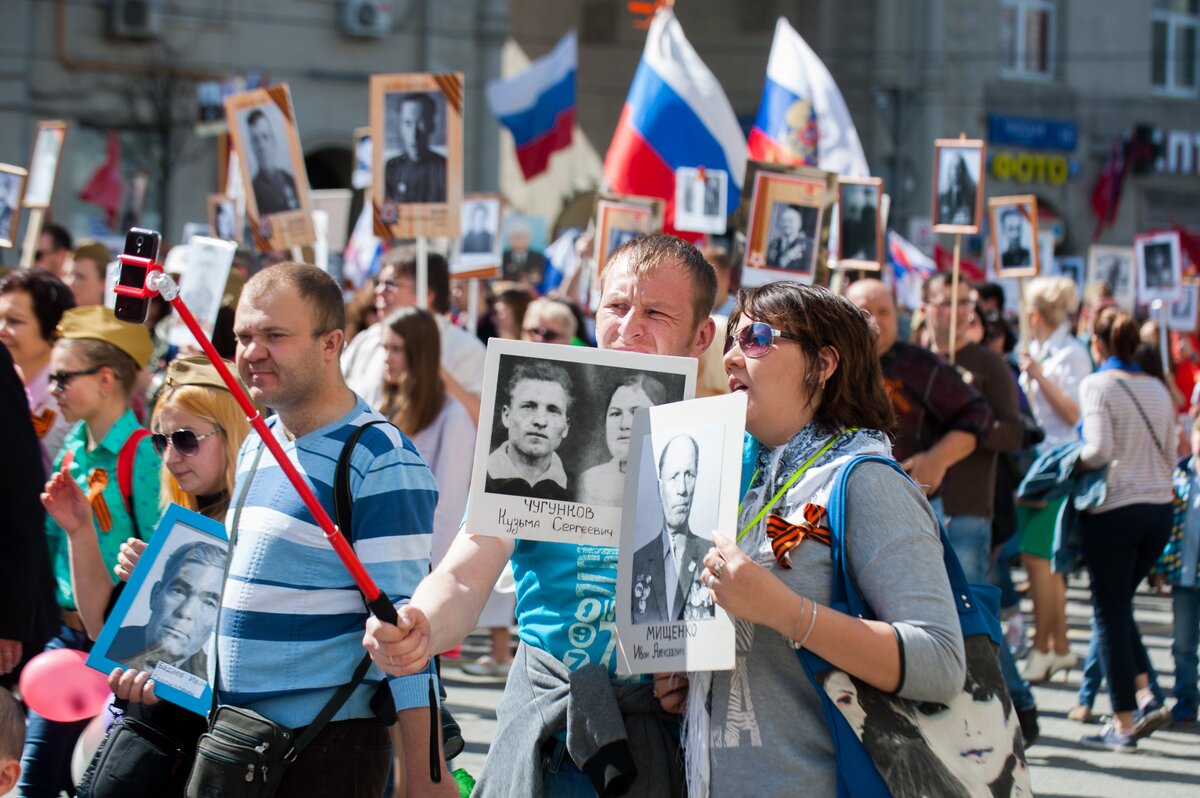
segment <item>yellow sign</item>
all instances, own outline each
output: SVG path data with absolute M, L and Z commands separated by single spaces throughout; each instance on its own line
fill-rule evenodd
M 1070 169 L 1068 160 L 1064 155 L 1049 154 L 1025 151 L 1008 152 L 1000 151 L 992 156 L 990 165 L 992 176 L 999 180 L 1036 184 L 1062 185 L 1067 181 Z

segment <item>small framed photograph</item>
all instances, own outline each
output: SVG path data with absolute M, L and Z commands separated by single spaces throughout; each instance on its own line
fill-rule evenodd
M 27 172 L 23 167 L 0 163 L 0 248 L 13 248 L 18 229 L 22 195 Z
M 614 251 L 628 241 L 638 236 L 661 231 L 663 224 L 663 203 L 660 199 L 622 195 L 599 195 L 596 207 L 596 262 L 598 271 L 602 271 Z
M 681 231 L 721 235 L 726 232 L 728 217 L 728 188 L 729 174 L 724 170 L 687 167 L 679 167 L 675 171 L 674 229 Z
M 836 200 L 836 175 L 805 167 L 785 167 L 755 163 L 748 170 L 747 189 L 742 195 L 750 197 L 747 236 L 743 266 L 742 285 L 751 286 L 779 280 L 789 280 L 812 283 L 817 270 L 826 208 Z
M 700 580 L 713 529 L 726 530 L 732 535 L 737 522 L 746 401 L 741 393 L 637 410 L 634 422 L 624 494 L 632 500 L 624 502 L 618 555 L 617 624 L 621 653 L 617 667 L 622 674 L 731 669 L 734 664 L 734 626 L 728 614 L 716 605 L 709 590 Z
M 1132 312 L 1135 302 L 1134 247 L 1095 245 L 1089 248 L 1087 271 L 1087 283 L 1102 282 L 1111 287 L 1117 305 L 1128 312 Z
M 1137 274 L 1137 301 L 1141 304 L 1148 305 L 1155 300 L 1171 302 L 1178 298 L 1182 280 L 1182 265 L 1180 236 L 1177 231 L 1138 234 L 1134 240 Z
M 1200 306 L 1198 299 L 1200 292 L 1200 284 L 1193 282 L 1186 282 L 1182 285 L 1177 299 L 1168 305 L 1167 324 L 1168 328 L 1182 333 L 1193 333 L 1197 331 L 1198 323 L 1198 310 Z
M 175 504 L 169 505 L 153 538 L 142 555 L 87 659 L 87 665 L 107 675 L 116 667 L 147 671 L 156 683 L 157 696 L 204 716 L 211 709 L 211 690 L 208 680 L 208 660 L 213 646 L 228 545 L 224 524 Z
M 988 204 L 997 277 L 1012 278 L 1034 277 L 1039 274 L 1041 260 L 1036 198 L 1033 194 L 990 198 Z
M 370 125 L 372 145 L 372 200 L 379 218 L 395 238 L 436 237 L 457 238 L 460 234 L 460 208 L 462 201 L 462 136 L 463 86 L 461 73 L 414 73 L 404 74 L 372 75 L 370 83 Z
M 471 278 L 492 279 L 501 276 L 502 246 L 501 226 L 503 215 L 503 202 L 498 194 L 472 194 L 464 197 L 461 208 L 461 226 L 462 234 L 458 241 L 451 263 L 451 275 L 457 279 Z
M 372 182 L 372 140 L 369 126 L 355 128 L 354 135 L 354 147 L 355 159 L 351 179 L 352 189 L 357 190 L 362 190 L 370 187 Z
M 167 255 L 178 277 L 181 296 L 207 335 L 211 338 L 216 318 L 220 308 L 237 246 L 236 242 L 219 238 L 195 235 L 191 237 L 186 245 L 173 247 Z M 193 336 L 176 313 L 171 313 L 168 334 L 168 343 L 178 346 L 199 347 Z
M 246 196 L 246 213 L 254 242 L 260 251 L 280 250 L 313 243 L 317 237 L 313 226 L 308 179 L 288 86 L 282 84 L 231 95 L 224 100 L 233 146 L 238 155 Z
M 38 122 L 22 201 L 22 205 L 27 208 L 46 208 L 50 206 L 57 174 L 59 169 L 68 123 L 58 120 L 43 120 Z
M 503 235 L 500 279 L 519 284 L 538 293 L 546 278 L 547 260 L 543 253 L 549 242 L 546 218 L 538 216 L 531 216 L 515 213 L 510 209 L 503 216 L 502 229 Z
M 978 234 L 982 222 L 983 180 L 986 144 L 981 140 L 959 139 L 939 139 L 935 141 L 933 185 L 932 231 L 938 233 Z
M 839 178 L 838 184 L 839 228 L 837 258 L 838 268 L 877 271 L 882 270 L 883 257 L 883 181 L 879 178 Z
M 604 546 L 617 546 L 634 414 L 637 408 L 661 405 L 695 397 L 696 360 L 690 358 L 670 357 L 551 344 L 493 339 L 488 344 L 471 494 L 466 527 L 471 533 L 509 538 Z
M 238 232 L 239 226 L 236 212 L 237 208 L 235 200 L 223 194 L 210 194 L 207 198 L 209 226 L 216 237 L 227 241 L 236 241 L 240 239 Z

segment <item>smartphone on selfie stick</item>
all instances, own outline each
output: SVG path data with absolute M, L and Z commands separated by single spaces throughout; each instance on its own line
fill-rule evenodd
M 136 227 L 129 230 L 122 253 L 119 257 L 120 267 L 117 283 L 114 310 L 115 316 L 122 321 L 141 324 L 147 320 L 152 292 L 145 288 L 146 276 L 157 260 L 161 242 L 161 234 L 155 231 Z

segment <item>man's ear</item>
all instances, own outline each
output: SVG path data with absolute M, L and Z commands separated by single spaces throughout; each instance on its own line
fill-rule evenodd
M 345 344 L 345 334 L 343 330 L 335 329 L 325 334 L 322 344 L 322 350 L 328 353 L 332 353 L 335 359 L 339 359 Z
M 697 331 L 693 346 L 692 357 L 699 357 L 705 352 L 712 343 L 715 336 L 716 328 L 715 323 L 711 317 L 705 318 Z

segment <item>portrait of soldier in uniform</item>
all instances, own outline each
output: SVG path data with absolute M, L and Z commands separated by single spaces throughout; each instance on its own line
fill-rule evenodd
M 445 101 L 441 94 L 426 92 L 386 95 L 387 140 L 390 149 L 399 148 L 400 152 L 387 160 L 385 167 L 385 199 L 397 203 L 441 203 L 447 200 L 447 158 L 430 148 L 436 129 L 439 107 Z

